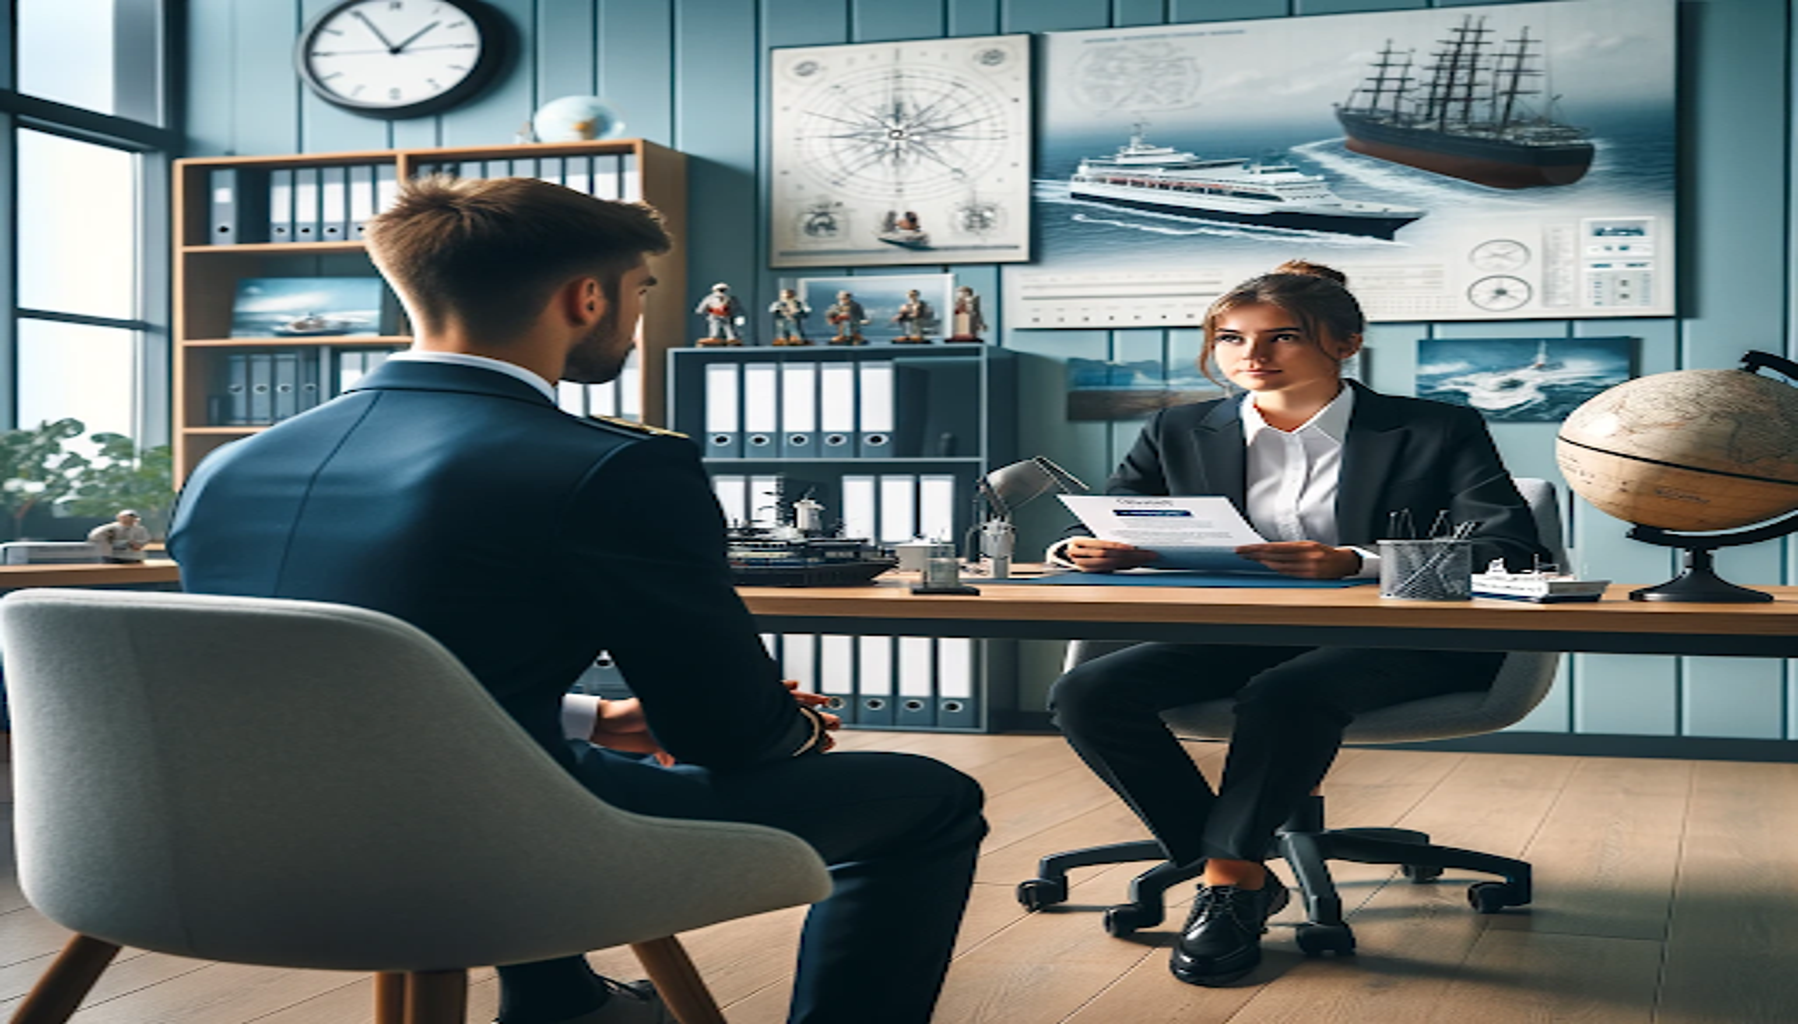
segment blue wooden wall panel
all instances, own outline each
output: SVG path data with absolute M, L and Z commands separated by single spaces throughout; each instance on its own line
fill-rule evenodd
M 595 95 L 597 90 L 596 7 L 593 0 L 538 0 L 534 35 L 537 40 L 535 59 L 530 62 L 535 76 L 535 90 L 539 105 L 552 99 L 572 95 Z
M 1169 0 L 1168 23 L 1187 23 L 1254 19 L 1287 16 L 1290 12 L 1288 0 Z
M 947 0 L 947 34 L 953 36 L 972 36 L 996 34 L 1001 31 L 1000 0 Z
M 1110 0 L 1004 0 L 1002 11 L 1003 32 L 1037 32 L 1110 27 Z
M 861 42 L 938 38 L 945 34 L 947 21 L 944 0 L 906 0 L 902 3 L 891 0 L 850 0 L 852 41 Z
M 187 156 L 221 155 L 234 152 L 234 109 L 240 86 L 236 76 L 236 56 L 233 39 L 235 21 L 233 0 L 189 0 L 186 47 L 189 58 L 186 71 L 185 126 L 188 141 Z
M 1586 664 L 1602 659 L 1611 669 L 1601 675 L 1582 671 L 1573 690 L 1573 731 L 1581 733 L 1672 736 L 1679 733 L 1679 689 L 1680 659 L 1649 655 L 1586 656 Z
M 1777 660 L 1715 657 L 1686 658 L 1686 683 L 1683 694 L 1682 733 L 1690 736 L 1782 739 L 1784 708 L 1784 664 Z
M 509 144 L 528 122 L 537 105 L 536 77 L 532 70 L 536 55 L 536 0 L 484 0 L 504 16 L 512 28 L 514 50 L 508 61 L 509 70 L 472 100 L 440 116 L 440 144 L 447 146 L 488 146 Z
M 382 149 L 390 145 L 390 121 L 361 116 L 335 106 L 318 97 L 311 89 L 301 88 L 300 93 L 299 127 L 300 131 L 298 149 L 309 152 L 321 152 Z M 315 16 L 335 5 L 335 0 L 301 0 L 298 23 L 302 28 Z
M 696 295 L 713 282 L 733 283 L 740 289 L 758 278 L 758 269 L 766 264 L 765 253 L 758 251 L 757 115 L 762 84 L 758 73 L 761 50 L 754 5 L 735 0 L 678 0 L 675 19 L 676 91 L 674 146 L 688 154 L 689 196 L 688 220 L 696 236 L 688 254 L 690 283 Z M 748 306 L 762 300 L 757 295 L 743 295 Z
M 1166 5 L 1164 0 L 1112 0 L 1111 27 L 1127 27 L 1163 24 L 1166 17 Z
M 291 2 L 235 5 L 232 47 L 235 61 L 234 98 L 232 116 L 232 150 L 238 154 L 275 153 L 294 150 L 298 143 L 299 84 L 291 57 L 298 27 L 297 7 Z
M 1364 333 L 1365 362 L 1370 378 L 1363 381 L 1379 392 L 1397 395 L 1412 395 L 1415 389 L 1416 341 L 1430 336 L 1430 325 L 1425 323 L 1371 323 Z
M 1418 9 L 1430 6 L 1425 0 L 1293 0 L 1296 15 L 1306 16 L 1351 13 L 1360 13 L 1406 9 Z
M 616 104 L 626 122 L 626 134 L 672 146 L 674 135 L 674 98 L 677 88 L 674 66 L 673 0 L 598 0 L 598 94 Z

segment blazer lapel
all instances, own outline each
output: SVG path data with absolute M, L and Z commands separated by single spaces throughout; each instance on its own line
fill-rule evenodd
M 1220 401 L 1193 430 L 1206 485 L 1198 492 L 1220 495 L 1228 498 L 1236 508 L 1246 516 L 1246 456 L 1243 429 L 1240 417 L 1240 399 L 1233 396 Z
M 1379 507 L 1387 482 L 1397 465 L 1407 434 L 1404 421 L 1385 397 L 1353 381 L 1348 381 L 1356 390 L 1355 404 L 1344 443 L 1336 504 L 1339 544 L 1368 544 L 1380 538 L 1387 531 L 1386 516 L 1390 510 Z

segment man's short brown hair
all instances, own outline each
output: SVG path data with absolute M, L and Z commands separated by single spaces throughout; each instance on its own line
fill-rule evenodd
M 538 315 L 553 292 L 573 278 L 591 275 L 599 279 L 609 302 L 617 302 L 620 279 L 648 254 L 664 253 L 672 246 L 659 214 L 648 205 L 601 200 L 541 180 L 525 178 L 467 180 L 432 175 L 404 186 L 394 206 L 369 221 L 366 240 L 375 262 L 409 304 L 420 329 L 433 330 L 449 318 L 460 319 L 472 333 L 502 338 L 524 330 Z

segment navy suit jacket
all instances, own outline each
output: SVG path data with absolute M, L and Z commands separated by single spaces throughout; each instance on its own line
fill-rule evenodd
M 1357 393 L 1343 448 L 1336 507 L 1339 545 L 1371 548 L 1388 534 L 1391 513 L 1407 509 L 1419 532 L 1428 530 L 1440 511 L 1447 510 L 1453 522 L 1476 520 L 1481 524 L 1473 533 L 1475 572 L 1501 556 L 1512 570 L 1531 569 L 1534 556 L 1548 557 L 1539 542 L 1532 515 L 1506 471 L 1480 414 L 1469 408 L 1412 398 L 1383 395 L 1350 380 Z M 1191 495 L 1227 497 L 1246 518 L 1246 447 L 1238 395 L 1229 398 L 1162 409 L 1153 417 L 1107 483 L 1108 495 Z
M 187 591 L 336 602 L 383 611 L 418 626 L 452 651 L 526 730 L 566 766 L 574 764 L 560 727 L 560 699 L 601 649 L 610 652 L 643 704 L 657 741 L 681 761 L 722 769 L 791 755 L 811 741 L 812 723 L 796 709 L 731 582 L 724 552 L 724 523 L 694 445 L 682 437 L 569 416 L 530 385 L 492 370 L 440 363 L 389 361 L 342 397 L 211 454 L 181 493 L 169 543 Z

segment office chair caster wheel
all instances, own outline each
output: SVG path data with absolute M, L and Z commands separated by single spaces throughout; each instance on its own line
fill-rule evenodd
M 1295 939 L 1301 951 L 1308 956 L 1318 956 L 1328 952 L 1339 955 L 1352 955 L 1355 950 L 1355 940 L 1351 929 L 1346 925 L 1327 925 L 1307 923 L 1298 926 Z
M 1401 866 L 1401 870 L 1404 877 L 1413 883 L 1418 884 L 1433 882 L 1443 874 L 1444 869 L 1437 865 L 1420 865 L 1406 864 Z
M 1109 936 L 1121 938 L 1126 937 L 1143 928 L 1151 927 L 1160 923 L 1163 919 L 1163 913 L 1157 908 L 1152 908 L 1137 904 L 1122 904 L 1106 908 L 1103 919 L 1103 926 Z
M 1518 906 L 1527 901 L 1518 898 L 1518 894 L 1509 883 L 1497 882 L 1477 882 L 1468 887 L 1468 900 L 1473 909 L 1482 914 L 1498 913 L 1508 906 Z
M 1066 901 L 1068 894 L 1065 879 L 1057 880 L 1053 879 L 1035 878 L 1020 883 L 1017 888 L 1016 895 L 1019 902 L 1027 911 L 1036 911 Z

